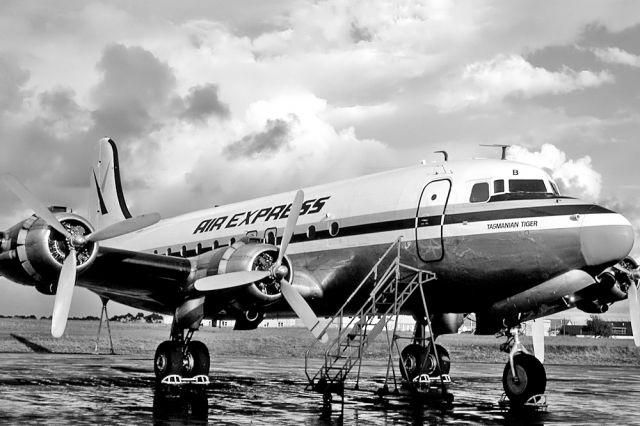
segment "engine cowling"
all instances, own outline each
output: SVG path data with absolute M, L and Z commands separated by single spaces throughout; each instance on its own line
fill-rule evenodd
M 606 312 L 610 304 L 625 299 L 630 285 L 632 285 L 632 279 L 628 272 L 638 269 L 638 264 L 633 258 L 627 257 L 618 264 L 608 268 L 596 277 L 596 283 L 578 292 L 574 295 L 576 307 L 587 313 L 597 314 Z
M 57 280 L 64 260 L 70 251 L 69 243 L 64 236 L 52 228 L 42 219 L 35 215 L 6 231 L 3 241 L 3 253 L 7 253 L 8 260 L 11 264 L 4 273 L 13 280 L 27 284 L 35 285 L 36 289 L 42 293 L 52 295 L 56 293 Z M 68 212 L 59 212 L 54 215 L 72 235 L 87 235 L 93 232 L 93 228 L 89 222 L 81 216 Z M 76 250 L 77 268 L 78 274 L 87 269 L 94 261 L 98 251 L 96 243 L 88 243 Z
M 205 258 L 198 262 L 200 267 L 196 278 L 213 275 L 217 275 L 241 271 L 262 270 L 266 271 L 272 268 L 278 256 L 278 248 L 272 245 L 249 241 L 239 241 L 228 247 L 223 247 L 206 254 Z M 244 310 L 253 310 L 270 305 L 280 300 L 282 296 L 279 281 L 275 277 L 271 276 L 241 288 L 235 301 Z M 292 283 L 294 274 L 291 261 L 285 256 L 281 264 L 287 268 L 286 280 Z
M 464 314 L 452 313 L 444 313 L 442 314 L 438 314 L 433 316 L 432 321 L 432 325 L 433 333 L 437 336 L 447 334 L 454 334 L 458 333 L 458 330 L 462 325 L 464 321 Z

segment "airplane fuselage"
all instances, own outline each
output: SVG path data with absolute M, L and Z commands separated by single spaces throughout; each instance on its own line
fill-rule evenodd
M 627 256 L 633 243 L 633 230 L 625 218 L 600 206 L 559 195 L 550 177 L 537 167 L 507 161 L 475 160 L 412 167 L 304 189 L 305 200 L 288 252 L 296 274 L 305 275 L 319 285 L 322 296 L 309 303 L 321 315 L 331 315 L 390 245 L 401 236 L 403 263 L 436 272 L 439 280 L 428 289 L 428 303 L 437 312 L 475 312 L 490 309 L 492 305 L 570 271 L 579 270 L 593 276 Z M 162 221 L 156 225 L 107 243 L 110 247 L 178 257 L 191 257 L 228 246 L 250 236 L 275 244 L 281 236 L 290 207 L 291 192 L 199 211 Z M 567 295 L 550 292 L 539 304 L 549 303 Z M 267 311 L 285 313 L 287 305 L 277 304 L 266 307 Z M 594 282 L 580 279 L 570 290 L 574 292 Z M 140 308 L 158 310 L 157 306 L 137 302 Z M 80 285 L 92 286 L 80 277 Z M 134 304 L 128 297 L 122 297 L 123 302 Z M 118 301 L 118 294 L 112 293 L 109 297 Z

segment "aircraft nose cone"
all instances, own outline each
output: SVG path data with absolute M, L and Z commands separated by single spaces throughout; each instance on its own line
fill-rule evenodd
M 628 255 L 633 247 L 635 235 L 631 224 L 624 216 L 613 213 L 608 214 L 589 214 L 585 216 L 582 223 L 580 235 L 581 251 L 588 266 L 610 265 L 618 262 Z

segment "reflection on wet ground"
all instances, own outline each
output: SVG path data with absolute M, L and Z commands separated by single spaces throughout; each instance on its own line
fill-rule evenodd
M 494 424 L 640 424 L 640 367 L 624 367 L 547 366 L 548 413 L 502 412 L 497 403 L 502 391 L 501 378 L 503 366 L 495 364 L 465 363 L 452 365 L 452 391 L 455 396 L 453 410 L 442 411 L 436 406 L 413 404 L 404 398 L 394 397 L 380 399 L 371 392 L 380 387 L 387 363 L 375 361 L 364 365 L 361 391 L 348 391 L 343 405 L 334 401 L 330 409 L 323 407 L 321 395 L 304 391 L 305 381 L 302 360 L 283 359 L 279 360 L 243 358 L 215 360 L 211 372 L 212 383 L 203 389 L 186 388 L 172 391 L 155 387 L 151 360 L 144 356 L 67 355 L 42 353 L 0 355 L 0 422 L 39 424 L 82 423 L 137 424 L 144 423 L 167 424 L 298 424 L 317 425 L 340 424 L 464 424 L 471 423 Z

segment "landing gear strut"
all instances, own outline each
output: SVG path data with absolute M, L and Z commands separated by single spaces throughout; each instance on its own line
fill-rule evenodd
M 208 376 L 210 365 L 210 357 L 209 352 L 205 344 L 199 341 L 192 341 L 191 339 L 195 330 L 190 329 L 185 336 L 184 330 L 177 327 L 175 320 L 171 332 L 171 340 L 162 342 L 157 348 L 154 359 L 154 369 L 157 381 L 160 381 L 170 375 L 178 375 L 184 378 L 191 378 L 200 375 L 204 375 Z
M 107 304 L 109 299 L 102 297 L 100 297 L 102 304 L 102 309 L 97 334 L 95 347 L 94 352 L 98 354 L 100 335 L 102 327 L 103 319 L 105 319 L 107 327 L 110 345 L 110 354 L 115 355 L 111 333 L 108 313 L 107 310 Z
M 540 361 L 528 352 L 521 343 L 519 339 L 519 328 L 514 328 L 507 331 L 508 341 L 501 346 L 501 350 L 509 353 L 509 361 L 505 366 L 502 380 L 505 393 L 511 403 L 521 405 L 527 402 L 531 397 L 543 394 L 546 388 L 546 373 L 544 367 Z

